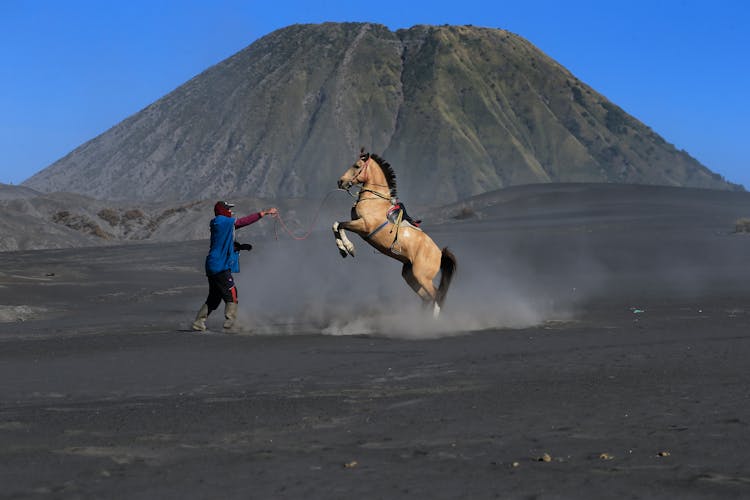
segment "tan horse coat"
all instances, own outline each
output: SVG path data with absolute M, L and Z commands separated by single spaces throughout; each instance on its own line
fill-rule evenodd
M 406 223 L 397 224 L 387 221 L 386 215 L 395 197 L 395 176 L 387 163 L 376 156 L 363 152 L 357 162 L 350 167 L 338 181 L 338 187 L 348 189 L 354 184 L 362 186 L 352 212 L 352 220 L 333 223 L 333 230 L 337 245 L 342 256 L 355 255 L 355 248 L 346 235 L 345 230 L 355 232 L 377 250 L 403 263 L 402 276 L 409 285 L 422 299 L 426 304 L 434 304 L 434 316 L 438 316 L 448 290 L 457 262 L 455 256 L 446 248 L 440 249 L 425 232 Z M 439 271 L 442 271 L 439 286 L 435 286 L 433 282 Z

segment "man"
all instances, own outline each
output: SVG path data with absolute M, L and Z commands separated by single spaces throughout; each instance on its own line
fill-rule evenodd
M 238 305 L 237 292 L 232 273 L 239 272 L 239 253 L 241 249 L 249 250 L 251 245 L 241 245 L 234 240 L 234 230 L 254 223 L 266 215 L 276 215 L 279 211 L 275 208 L 271 208 L 240 218 L 234 218 L 232 211 L 234 205 L 221 200 L 214 205 L 214 217 L 210 223 L 210 249 L 205 262 L 205 268 L 209 286 L 209 292 L 206 301 L 200 309 L 192 325 L 192 329 L 196 331 L 206 331 L 206 319 L 211 312 L 217 309 L 223 299 L 225 303 L 225 321 L 223 325 L 224 329 L 231 329 L 236 318 Z

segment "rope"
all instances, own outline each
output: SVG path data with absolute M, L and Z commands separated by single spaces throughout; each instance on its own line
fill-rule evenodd
M 341 191 L 344 189 L 335 189 L 328 192 L 321 202 L 309 227 L 305 233 L 301 236 L 295 235 L 289 228 L 279 213 L 272 215 L 278 222 L 286 233 L 293 239 L 298 241 L 307 239 L 311 234 L 313 230 L 313 227 L 317 221 L 323 206 L 332 193 L 337 191 Z M 278 240 L 278 234 L 277 225 L 274 225 L 274 229 L 275 239 Z

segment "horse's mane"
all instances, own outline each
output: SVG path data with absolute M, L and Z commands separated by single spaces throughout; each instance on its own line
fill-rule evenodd
M 375 154 L 370 153 L 371 158 L 373 158 L 379 165 L 383 171 L 392 197 L 397 199 L 396 174 L 388 162 Z

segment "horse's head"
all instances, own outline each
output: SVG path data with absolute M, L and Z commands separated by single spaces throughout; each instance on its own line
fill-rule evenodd
M 367 180 L 367 168 L 370 162 L 374 161 L 371 157 L 370 153 L 365 152 L 362 147 L 358 160 L 348 169 L 343 174 L 338 181 L 338 187 L 341 189 L 349 189 L 352 185 L 359 184 L 364 184 Z

